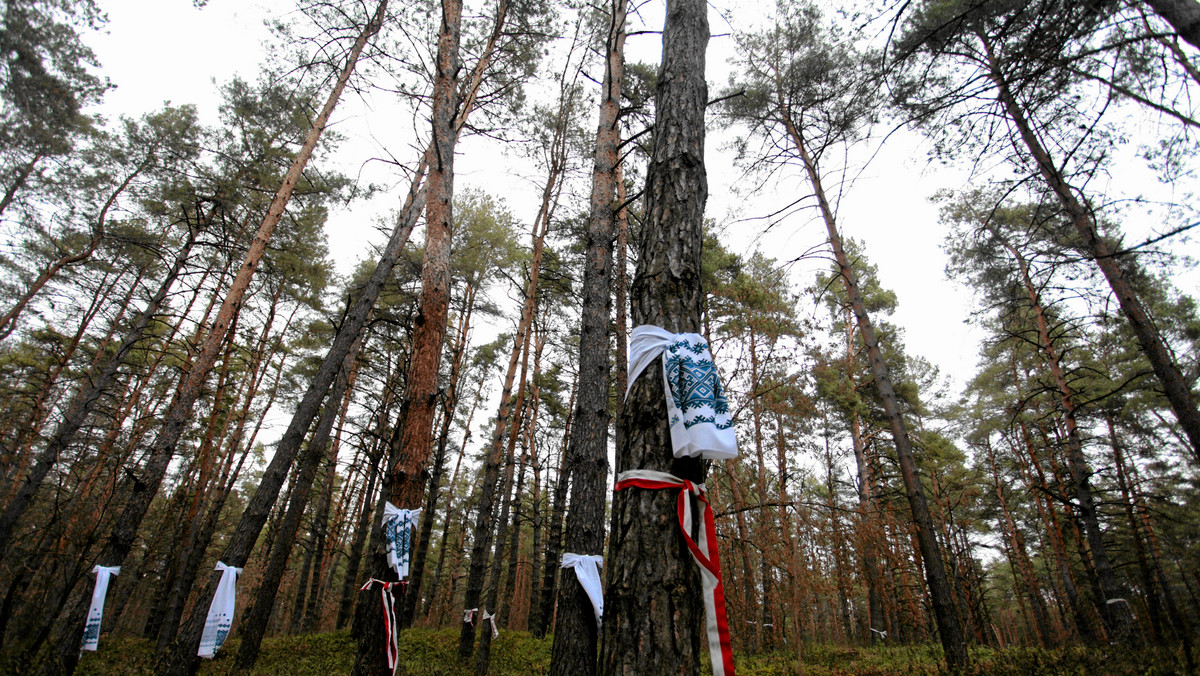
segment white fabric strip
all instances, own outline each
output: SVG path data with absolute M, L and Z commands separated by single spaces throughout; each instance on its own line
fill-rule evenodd
M 495 619 L 495 615 L 484 610 L 481 616 L 481 621 L 489 622 L 491 626 L 493 639 L 498 638 L 499 632 Z
M 736 436 L 727 401 L 707 342 L 701 334 L 690 333 L 675 334 L 656 326 L 642 325 L 633 329 L 630 337 L 627 397 L 636 379 L 657 356 L 662 355 L 664 389 L 674 457 L 700 457 L 712 459 L 729 459 L 737 456 Z
M 221 571 L 222 575 L 210 606 L 203 631 L 197 655 L 201 657 L 212 658 L 222 645 L 230 631 L 236 607 L 236 581 L 243 569 L 218 562 L 214 570 Z
M 383 528 L 386 541 L 386 551 L 388 565 L 394 569 L 398 576 L 398 580 L 404 580 L 409 574 L 409 569 L 412 545 L 412 532 L 416 525 L 416 519 L 422 509 L 399 509 L 389 502 L 385 502 Z
M 600 575 L 598 567 L 602 565 L 603 557 L 599 555 L 580 555 L 572 553 L 564 553 L 561 568 L 573 568 L 580 583 L 593 605 L 597 629 L 601 626 L 603 611 L 603 593 Z
M 101 629 L 104 604 L 111 576 L 119 575 L 120 566 L 109 567 L 97 565 L 91 570 L 96 576 L 96 581 L 86 621 L 83 639 L 82 650 L 93 651 L 98 650 L 98 641 Z

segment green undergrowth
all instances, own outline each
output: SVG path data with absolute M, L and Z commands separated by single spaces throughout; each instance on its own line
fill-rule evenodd
M 1162 676 L 1186 673 L 1182 651 L 1169 648 L 1124 649 L 1113 647 L 1092 648 L 1072 646 L 1058 649 L 1012 648 L 1000 650 L 983 647 L 972 648 L 969 676 Z M 738 676 L 781 676 L 802 673 L 806 676 L 940 676 L 946 673 L 942 667 L 940 646 L 930 645 L 857 647 L 822 644 L 805 644 L 799 661 L 793 651 L 753 655 L 735 654 Z M 346 630 L 337 633 L 269 638 L 264 641 L 261 655 L 251 674 L 288 674 L 292 676 L 319 676 L 350 673 L 356 646 Z M 474 665 L 460 666 L 456 659 L 458 628 L 436 630 L 415 628 L 401 633 L 399 673 L 414 676 L 464 676 L 474 673 Z M 552 639 L 536 639 L 523 632 L 505 631 L 493 642 L 489 673 L 498 676 L 532 676 L 548 673 Z M 89 676 L 121 676 L 153 673 L 153 644 L 145 639 L 103 638 L 100 653 L 85 653 L 76 673 Z M 226 643 L 216 660 L 203 660 L 199 674 L 211 676 L 235 675 L 234 662 L 240 641 L 235 637 Z

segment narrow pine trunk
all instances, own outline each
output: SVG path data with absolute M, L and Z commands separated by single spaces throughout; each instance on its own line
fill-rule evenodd
M 866 309 L 857 276 L 843 247 L 833 213 L 826 198 L 817 167 L 798 129 L 788 119 L 787 128 L 795 149 L 800 154 L 827 228 L 829 239 L 867 354 L 869 365 L 891 430 L 907 498 L 916 532 L 917 550 L 924 565 L 927 586 L 947 664 L 951 671 L 964 670 L 968 663 L 966 643 L 954 606 L 953 594 L 948 581 L 932 520 L 918 473 L 914 452 L 892 383 L 889 369 L 883 358 L 874 327 Z
M 1083 248 L 1094 260 L 1109 284 L 1118 303 L 1164 391 L 1165 396 L 1190 442 L 1193 455 L 1200 460 L 1200 411 L 1191 390 L 1157 328 L 1121 266 L 1120 259 L 1098 232 L 1091 208 L 1072 188 L 1041 142 L 1013 94 L 992 50 L 990 42 L 980 34 L 991 71 L 989 75 L 997 87 L 997 98 L 1016 127 L 1029 153 L 1035 161 L 1045 184 L 1057 197 L 1076 232 Z M 1160 5 L 1177 4 L 1167 0 L 1156 0 Z M 1200 15 L 1193 7 L 1192 20 Z
M 604 516 L 606 496 L 610 369 L 609 360 L 609 328 L 612 291 L 612 249 L 616 226 L 615 219 L 621 90 L 626 0 L 611 0 L 606 55 L 593 170 L 584 269 L 579 355 L 579 384 L 575 402 L 574 423 L 564 462 L 572 478 L 570 506 L 566 521 L 565 552 L 586 555 L 601 555 L 604 544 Z M 591 602 L 574 574 L 563 575 L 559 585 L 550 674 L 577 674 L 589 676 L 596 673 L 599 632 Z

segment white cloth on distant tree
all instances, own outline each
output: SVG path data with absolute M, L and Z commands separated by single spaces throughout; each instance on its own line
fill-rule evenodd
M 86 621 L 83 639 L 82 650 L 93 651 L 98 650 L 98 641 L 101 629 L 104 604 L 111 576 L 119 575 L 121 567 L 117 566 L 108 567 L 97 565 L 91 570 L 96 576 L 96 581 Z
M 403 580 L 408 576 L 412 545 L 412 531 L 416 525 L 416 518 L 422 509 L 399 509 L 389 502 L 385 502 L 383 522 L 383 528 L 385 539 L 387 562 L 395 571 L 399 580 Z
M 481 621 L 485 621 L 489 622 L 491 626 L 493 639 L 498 638 L 499 632 L 495 619 L 495 615 L 484 610 L 481 617 Z
M 603 557 L 599 555 L 582 555 L 571 553 L 564 553 L 561 568 L 573 568 L 580 583 L 593 605 L 597 628 L 601 626 L 603 611 L 603 592 L 599 569 L 603 562 Z
M 201 657 L 212 658 L 220 648 L 230 632 L 236 606 L 236 583 L 238 575 L 242 573 L 242 568 L 232 567 L 218 561 L 214 570 L 220 571 L 222 574 L 207 615 L 197 655 Z
M 653 325 L 642 325 L 633 329 L 630 337 L 627 396 L 638 377 L 655 358 L 662 354 L 664 389 L 674 457 L 700 457 L 712 459 L 729 459 L 737 456 L 736 436 L 728 404 L 707 342 L 701 334 L 691 333 L 676 334 Z

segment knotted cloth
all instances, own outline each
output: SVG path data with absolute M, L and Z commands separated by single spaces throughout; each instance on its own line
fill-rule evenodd
M 119 575 L 120 566 L 109 567 L 97 565 L 91 570 L 96 576 L 96 581 L 86 621 L 83 639 L 82 650 L 93 651 L 98 650 L 98 640 L 101 629 L 104 604 L 111 576 Z
M 481 613 L 481 622 L 489 622 L 491 626 L 492 634 L 493 639 L 498 638 L 499 632 L 495 619 L 495 615 L 485 610 Z
M 665 472 L 650 470 L 631 470 L 618 475 L 614 491 L 635 487 L 650 490 L 679 489 L 677 512 L 680 530 L 692 555 L 700 570 L 702 583 L 709 651 L 714 676 L 735 676 L 731 645 L 725 609 L 725 603 L 713 513 L 703 484 L 696 484 Z M 692 538 L 693 510 L 689 494 L 694 496 L 703 506 L 698 542 Z
M 201 657 L 213 658 L 230 632 L 236 604 L 236 577 L 241 574 L 242 568 L 232 567 L 218 561 L 214 570 L 221 571 L 222 575 L 210 606 L 206 619 L 197 655 Z
M 737 456 L 736 437 L 727 401 L 707 342 L 701 334 L 690 333 L 675 334 L 656 326 L 642 325 L 633 329 L 630 340 L 627 397 L 636 379 L 655 358 L 662 354 L 664 389 L 674 457 L 700 457 L 712 459 L 729 459 Z
M 386 550 L 387 562 L 395 571 L 400 581 L 408 576 L 410 558 L 412 546 L 412 531 L 416 524 L 416 518 L 422 509 L 399 509 L 389 502 L 385 502 L 383 529 L 386 542 Z
M 562 560 L 561 568 L 573 568 L 580 583 L 593 605 L 597 629 L 601 626 L 603 611 L 603 591 L 598 566 L 602 565 L 603 557 L 599 555 L 582 555 L 571 553 L 564 553 Z
M 387 640 L 385 648 L 387 656 L 388 666 L 394 676 L 398 665 L 398 641 L 399 635 L 394 608 L 395 601 L 392 588 L 408 582 L 386 582 L 372 577 L 359 590 L 365 592 L 377 584 L 380 588 L 385 630 Z

